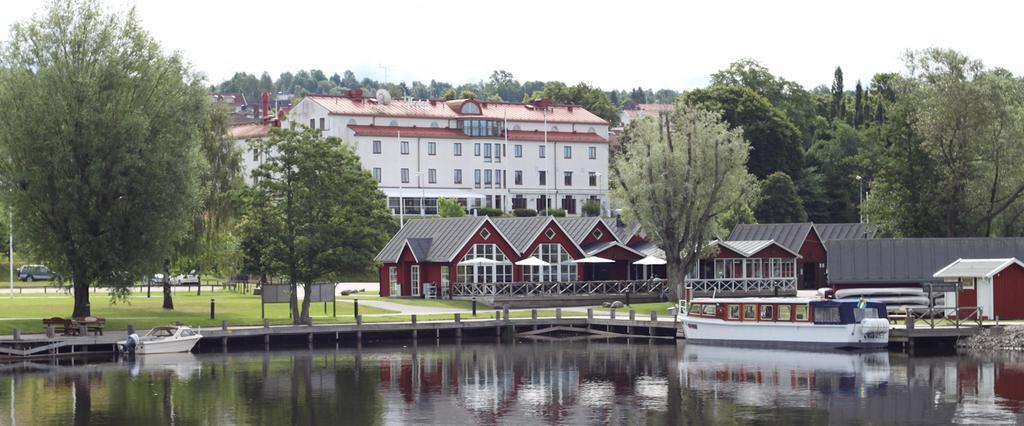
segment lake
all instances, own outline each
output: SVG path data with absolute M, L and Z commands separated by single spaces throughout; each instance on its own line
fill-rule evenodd
M 864 423 L 934 424 L 955 423 L 1024 424 L 1024 354 L 915 356 L 892 352 L 826 353 L 737 348 L 641 340 L 629 342 L 585 341 L 561 342 L 420 342 L 415 345 L 364 345 L 358 349 L 352 347 L 139 356 L 134 363 L 109 357 L 0 364 L 0 425 L 95 424 L 266 424 L 443 424 L 447 425 L 510 424 L 841 424 Z

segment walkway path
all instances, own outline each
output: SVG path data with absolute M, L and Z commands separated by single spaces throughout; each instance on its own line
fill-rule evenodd
M 471 312 L 470 310 L 458 308 L 442 306 L 435 307 L 403 304 L 380 300 L 368 299 L 360 299 L 360 304 L 368 306 L 390 310 L 403 314 L 447 314 Z M 352 299 L 338 299 L 338 303 L 353 303 Z M 484 308 L 482 304 L 480 308 Z

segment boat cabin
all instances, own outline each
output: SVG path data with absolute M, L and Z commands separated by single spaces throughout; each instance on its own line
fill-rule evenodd
M 885 304 L 880 302 L 865 301 L 861 307 L 858 300 L 819 300 L 792 298 L 736 298 L 728 299 L 696 298 L 688 306 L 688 315 L 696 317 L 713 318 L 731 322 L 783 322 L 825 324 L 855 324 L 866 318 L 886 318 Z

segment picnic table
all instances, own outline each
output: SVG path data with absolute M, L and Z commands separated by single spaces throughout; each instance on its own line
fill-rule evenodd
M 90 317 L 67 319 L 59 317 L 54 317 L 42 320 L 44 327 L 48 328 L 52 326 L 56 332 L 66 336 L 78 336 L 82 335 L 82 328 L 84 325 L 86 333 L 102 336 L 106 321 L 105 318 Z

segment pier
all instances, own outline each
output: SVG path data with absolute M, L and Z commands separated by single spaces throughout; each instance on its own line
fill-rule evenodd
M 363 323 L 360 316 L 355 323 L 312 325 L 246 326 L 231 326 L 225 321 L 221 327 L 199 329 L 203 337 L 198 345 L 203 349 L 217 344 L 225 351 L 235 342 L 252 345 L 261 343 L 268 347 L 277 340 L 293 342 L 303 338 L 311 345 L 315 342 L 328 342 L 378 340 L 405 340 L 494 336 L 501 338 L 527 337 L 540 338 L 553 334 L 563 335 L 569 333 L 585 337 L 616 338 L 623 337 L 676 339 L 676 323 L 671 317 L 659 319 L 653 312 L 649 317 L 638 318 L 634 312 L 629 312 L 627 317 L 616 317 L 614 311 L 607 316 L 595 316 L 593 310 L 588 310 L 587 316 L 563 317 L 558 308 L 554 317 L 538 317 L 535 309 L 530 318 L 510 318 L 507 311 L 495 311 L 494 316 L 486 319 L 462 319 L 460 314 L 454 314 L 454 320 L 418 321 L 416 315 L 410 315 L 409 321 L 395 322 Z M 5 336 L 0 339 L 0 359 L 17 359 L 117 352 L 116 342 L 126 339 L 128 331 L 110 331 L 103 336 L 49 336 L 41 334 Z

